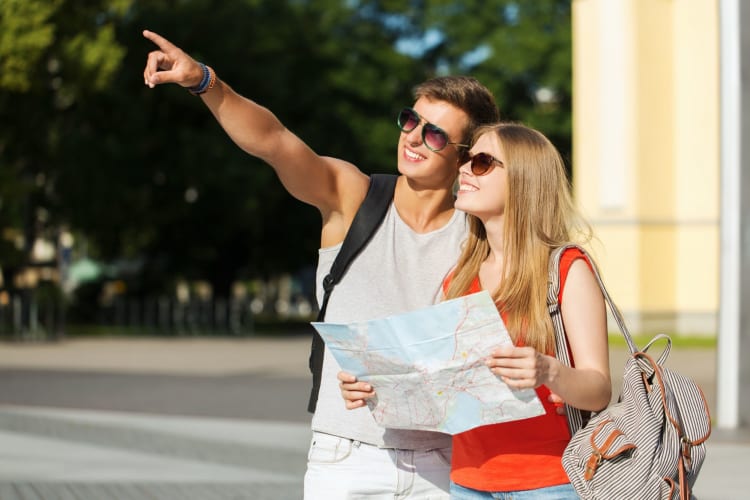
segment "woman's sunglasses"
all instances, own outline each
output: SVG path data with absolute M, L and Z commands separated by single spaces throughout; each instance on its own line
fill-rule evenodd
M 496 163 L 502 166 L 503 162 L 499 160 L 487 153 L 481 152 L 473 155 L 469 154 L 470 167 L 473 175 L 478 176 L 486 175 L 494 168 L 494 164 Z
M 444 149 L 447 145 L 451 144 L 460 147 L 470 147 L 467 145 L 449 141 L 447 133 L 442 129 L 437 126 L 426 121 L 412 108 L 406 107 L 400 111 L 397 119 L 397 123 L 401 131 L 408 133 L 414 130 L 421 122 L 425 122 L 422 128 L 422 141 L 432 152 L 438 152 Z

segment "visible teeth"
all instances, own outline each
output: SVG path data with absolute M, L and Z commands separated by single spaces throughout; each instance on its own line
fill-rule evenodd
M 407 149 L 406 148 L 405 153 L 407 157 L 416 160 L 420 160 L 425 159 L 425 157 Z
M 477 191 L 478 189 L 474 186 L 466 184 L 461 184 L 459 188 L 459 191 Z

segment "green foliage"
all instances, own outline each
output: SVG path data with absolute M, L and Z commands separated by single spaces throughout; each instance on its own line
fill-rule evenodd
M 6 274 L 27 263 L 32 245 L 37 236 L 46 236 L 54 241 L 61 224 L 69 222 L 66 193 L 58 189 L 58 182 L 67 165 L 76 161 L 75 155 L 68 157 L 64 146 L 69 137 L 78 132 L 70 126 L 87 120 L 78 104 L 86 101 L 98 92 L 104 92 L 121 67 L 124 49 L 114 37 L 114 27 L 131 3 L 120 0 L 87 2 L 85 6 L 73 0 L 5 0 L 0 5 L 0 122 L 11 125 L 0 129 L 0 238 L 0 261 Z
M 398 131 L 393 123 L 396 111 L 412 101 L 411 88 L 422 80 L 441 73 L 474 74 L 495 92 L 503 116 L 539 126 L 567 155 L 570 145 L 570 6 L 568 1 L 464 1 L 300 0 L 211 2 L 207 0 L 2 0 L 0 12 L 0 121 L 13 125 L 0 130 L 0 266 L 22 262 L 32 237 L 67 226 L 88 243 L 89 256 L 110 261 L 125 259 L 142 265 L 129 279 L 129 291 L 139 294 L 168 289 L 174 278 L 209 279 L 222 295 L 234 279 L 260 277 L 315 264 L 320 225 L 318 212 L 288 196 L 270 168 L 236 148 L 199 100 L 175 85 L 148 89 L 142 82 L 143 65 L 153 45 L 140 35 L 144 27 L 159 32 L 195 57 L 211 65 L 236 90 L 274 111 L 283 122 L 319 153 L 350 160 L 366 172 L 393 172 Z M 550 88 L 555 98 L 545 104 L 535 100 L 536 90 Z M 27 244 L 22 250 L 10 242 L 5 233 L 23 234 Z
M 98 91 L 105 89 L 120 66 L 126 49 L 115 43 L 114 32 L 114 26 L 110 24 L 103 26 L 93 34 L 94 38 L 90 38 L 91 34 L 83 33 L 75 36 L 66 42 L 63 49 L 66 59 L 79 62 L 77 77 L 82 82 L 90 82 L 91 87 Z
M 434 0 L 403 2 L 362 1 L 360 5 L 377 16 L 386 16 L 405 48 L 419 55 L 417 63 L 425 65 L 431 74 L 469 74 L 476 77 L 494 92 L 503 119 L 523 122 L 539 129 L 549 137 L 566 158 L 570 158 L 572 125 L 571 117 L 572 89 L 571 7 L 569 0 L 461 0 Z
M 30 89 L 35 70 L 54 38 L 55 26 L 50 19 L 61 4 L 60 0 L 53 1 L 35 0 L 4 0 L 0 5 L 0 88 L 15 91 L 26 91 Z

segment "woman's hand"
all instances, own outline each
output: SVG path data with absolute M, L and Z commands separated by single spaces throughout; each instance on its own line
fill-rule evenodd
M 362 407 L 366 405 L 366 400 L 375 396 L 375 393 L 370 383 L 358 381 L 354 375 L 341 371 L 337 376 L 341 392 L 347 409 L 354 409 Z
M 518 389 L 535 388 L 543 384 L 549 384 L 555 377 L 558 371 L 559 363 L 555 358 L 540 353 L 531 347 L 518 347 L 510 345 L 506 345 L 493 350 L 490 356 L 486 359 L 485 363 L 495 375 L 499 376 L 511 389 Z

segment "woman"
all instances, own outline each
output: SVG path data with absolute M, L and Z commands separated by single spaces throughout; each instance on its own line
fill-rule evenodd
M 566 420 L 549 401 L 550 391 L 570 405 L 583 410 L 598 411 L 608 404 L 611 396 L 605 306 L 601 291 L 585 257 L 576 250 L 565 251 L 561 261 L 561 313 L 576 368 L 566 367 L 554 357 L 554 332 L 546 304 L 548 262 L 550 253 L 556 248 L 588 232 L 588 225 L 576 216 L 563 163 L 555 147 L 539 132 L 519 124 L 499 124 L 481 128 L 471 149 L 471 160 L 460 167 L 459 187 L 455 207 L 470 214 L 470 234 L 453 274 L 444 283 L 445 297 L 449 299 L 485 289 L 492 293 L 515 345 L 493 351 L 486 363 L 511 389 L 534 388 L 545 407 L 545 414 L 535 418 L 481 427 L 454 436 L 451 475 L 451 494 L 453 498 L 493 498 L 490 493 L 513 493 L 512 498 L 578 498 L 569 482 L 561 463 L 561 456 L 570 438 Z
M 551 401 L 550 393 L 556 394 L 569 405 L 584 410 L 597 411 L 606 407 L 611 397 L 605 303 L 588 261 L 582 253 L 574 249 L 564 252 L 561 262 L 561 311 L 575 368 L 565 367 L 554 355 L 554 332 L 546 304 L 548 261 L 553 249 L 589 233 L 589 226 L 578 217 L 571 200 L 569 186 L 561 157 L 550 141 L 539 132 L 519 124 L 503 123 L 481 127 L 475 135 L 469 161 L 460 167 L 459 186 L 455 207 L 469 214 L 470 233 L 456 267 L 443 285 L 446 300 L 487 289 L 492 294 L 515 344 L 489 352 L 486 364 L 513 389 L 534 388 L 545 407 L 545 414 L 534 418 L 479 427 L 454 436 L 451 469 L 451 497 L 458 499 L 578 499 L 561 464 L 562 453 L 570 439 L 566 417 Z M 349 375 L 342 372 L 339 376 L 343 395 L 349 408 L 361 406 L 374 392 L 368 392 Z

